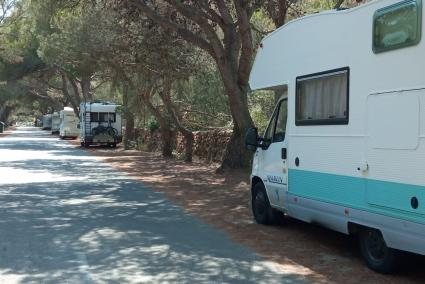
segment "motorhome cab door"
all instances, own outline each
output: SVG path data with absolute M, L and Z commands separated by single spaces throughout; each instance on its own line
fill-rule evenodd
M 287 153 L 287 143 L 285 138 L 287 119 L 287 113 L 288 107 L 287 98 L 280 100 L 276 107 L 263 138 L 262 146 L 259 150 L 259 158 L 261 161 L 263 171 L 262 176 L 267 192 L 269 200 L 272 206 L 281 208 L 285 208 L 285 199 L 287 188 L 287 165 L 286 161 Z

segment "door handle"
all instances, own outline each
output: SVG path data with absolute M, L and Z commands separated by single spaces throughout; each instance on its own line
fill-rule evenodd
M 281 151 L 281 158 L 284 160 L 288 159 L 287 158 L 287 148 L 282 148 Z

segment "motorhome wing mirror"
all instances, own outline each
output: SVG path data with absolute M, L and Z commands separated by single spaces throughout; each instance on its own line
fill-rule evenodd
M 79 130 L 80 128 L 80 124 L 78 122 L 77 127 Z
M 259 147 L 258 140 L 258 132 L 257 128 L 251 128 L 246 131 L 245 141 L 246 147 L 248 150 L 255 151 Z

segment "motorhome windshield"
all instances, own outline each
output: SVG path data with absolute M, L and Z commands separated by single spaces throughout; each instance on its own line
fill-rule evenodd
M 283 99 L 285 100 L 282 100 L 279 106 L 279 112 L 278 117 L 276 123 L 275 131 L 273 137 L 273 142 L 280 142 L 284 140 L 285 138 L 286 129 L 287 121 L 287 112 L 288 106 L 287 99 Z
M 280 101 L 275 110 L 266 131 L 264 135 L 264 142 L 268 143 L 279 142 L 283 141 L 285 137 L 286 128 L 287 120 L 287 108 L 288 110 L 287 98 Z

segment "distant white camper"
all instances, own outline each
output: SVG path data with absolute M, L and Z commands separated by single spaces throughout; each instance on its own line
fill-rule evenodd
M 51 133 L 54 134 L 59 134 L 60 128 L 60 113 L 58 112 L 54 112 L 52 115 L 52 120 Z
M 358 236 L 362 254 L 368 266 L 377 271 L 386 273 L 393 270 L 400 250 L 425 255 L 425 41 L 421 32 L 424 28 L 423 5 L 420 0 L 376 0 L 353 9 L 315 14 L 290 22 L 265 38 L 260 45 L 250 77 L 251 90 L 277 90 L 285 94 L 278 103 L 267 127 L 259 138 L 255 128 L 247 132 L 246 145 L 255 151 L 251 179 L 252 209 L 256 222 L 268 224 L 281 213 L 311 223 L 319 224 L 337 231 Z
M 89 102 L 80 104 L 80 136 L 81 146 L 86 147 L 93 145 L 106 145 L 112 147 L 116 147 L 117 143 L 122 142 L 122 122 L 121 115 L 117 112 L 119 105 L 111 102 Z
M 45 130 L 51 130 L 52 128 L 52 114 L 45 114 L 47 115 L 43 115 L 42 122 L 42 129 Z
M 71 139 L 75 139 L 79 136 L 80 130 L 78 129 L 79 119 L 75 114 L 73 108 L 67 107 L 65 107 L 60 113 L 60 132 L 59 134 L 61 139 L 65 139 L 69 138 Z

